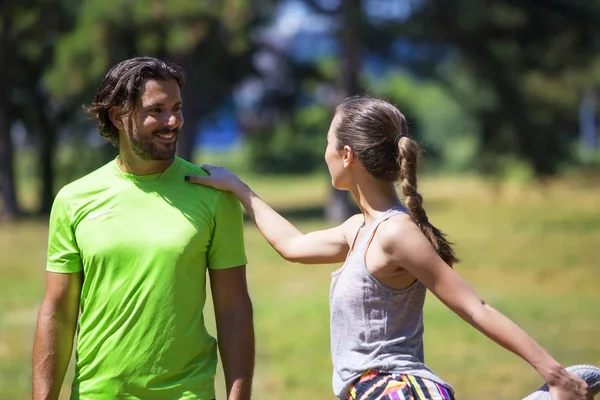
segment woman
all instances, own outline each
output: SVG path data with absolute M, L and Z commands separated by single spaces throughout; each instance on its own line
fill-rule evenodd
M 340 399 L 453 399 L 454 389 L 423 364 L 423 305 L 427 288 L 458 315 L 497 343 L 528 361 L 548 384 L 554 400 L 586 400 L 588 395 L 588 386 L 584 381 L 568 372 L 541 347 L 516 325 L 484 302 L 451 267 L 457 260 L 450 244 L 441 232 L 429 222 L 417 189 L 416 171 L 419 146 L 407 136 L 408 129 L 406 119 L 396 107 L 382 100 L 366 97 L 352 97 L 338 107 L 328 132 L 325 158 L 334 188 L 351 191 L 362 212 L 335 228 L 303 234 L 265 203 L 245 184 L 232 174 L 222 168 L 203 166 L 210 176 L 185 177 L 189 182 L 207 185 L 234 193 L 268 242 L 286 260 L 305 264 L 346 262 L 332 277 L 330 298 L 331 316 L 331 347 L 334 370 L 333 385 L 335 395 Z M 406 208 L 402 204 L 393 185 L 400 180 Z

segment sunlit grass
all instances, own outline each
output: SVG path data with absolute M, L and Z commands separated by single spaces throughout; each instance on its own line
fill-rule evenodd
M 431 221 L 447 232 L 462 261 L 455 267 L 487 301 L 521 325 L 564 364 L 587 363 L 600 365 L 600 289 L 600 181 L 556 180 L 544 186 L 507 185 L 494 189 L 473 178 L 428 178 L 420 186 Z M 328 295 L 330 274 L 337 266 L 304 266 L 283 262 L 250 223 L 246 225 L 249 284 L 254 305 L 257 342 L 255 398 L 263 400 L 331 399 L 331 365 L 329 356 Z M 31 347 L 37 311 L 43 292 L 47 227 L 44 220 L 0 226 L 0 398 L 25 399 L 29 397 Z M 433 296 L 428 297 L 425 315 L 426 360 L 430 367 L 456 388 L 460 399 L 519 399 L 540 385 L 540 379 L 526 363 L 491 342 L 450 312 Z M 329 182 L 326 176 L 299 178 L 273 178 L 247 175 L 250 184 L 261 196 L 281 209 L 315 207 L 323 204 L 329 193 Z M 303 232 L 329 226 L 318 219 L 296 221 Z M 212 309 L 208 303 L 207 312 L 210 328 L 214 332 Z M 224 399 L 220 372 L 217 381 L 219 399 Z

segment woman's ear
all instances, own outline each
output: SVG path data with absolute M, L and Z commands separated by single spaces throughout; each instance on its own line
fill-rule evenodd
M 109 109 L 109 117 L 112 123 L 117 129 L 122 130 L 124 129 L 124 125 L 122 119 L 120 115 L 120 108 L 115 106 L 114 106 Z
M 347 145 L 340 151 L 342 151 L 342 155 L 343 167 L 347 168 L 353 164 L 355 160 L 356 159 L 352 149 L 348 146 Z

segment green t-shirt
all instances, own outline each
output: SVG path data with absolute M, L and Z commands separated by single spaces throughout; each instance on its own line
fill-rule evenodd
M 217 363 L 216 340 L 206 331 L 203 314 L 206 297 L 206 269 L 224 269 L 247 264 L 243 243 L 243 221 L 240 203 L 229 193 L 185 182 L 184 175 L 206 175 L 205 171 L 177 157 L 164 173 L 140 176 L 123 173 L 115 161 L 64 187 L 56 197 L 50 217 L 47 271 L 62 273 L 83 273 L 76 355 L 76 372 L 72 388 L 71 399 L 193 399 L 210 400 L 214 398 L 214 379 Z

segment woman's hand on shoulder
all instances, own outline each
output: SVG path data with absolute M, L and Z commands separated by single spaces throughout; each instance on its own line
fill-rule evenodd
M 239 179 L 236 175 L 222 167 L 213 166 L 205 164 L 200 167 L 208 173 L 208 176 L 194 175 L 189 175 L 185 177 L 185 180 L 191 183 L 207 186 L 224 191 L 229 191 L 235 193 L 240 190 L 247 188 L 247 185 Z

